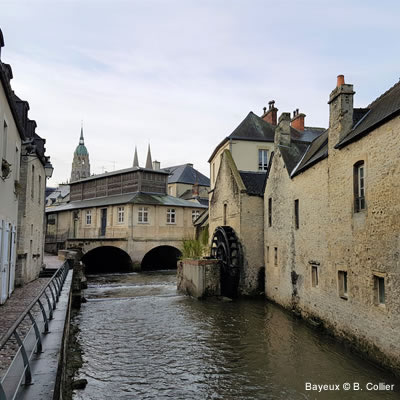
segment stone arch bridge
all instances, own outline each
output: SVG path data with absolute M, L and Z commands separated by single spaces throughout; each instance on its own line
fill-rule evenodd
M 67 239 L 66 244 L 66 250 L 79 250 L 82 255 L 82 262 L 84 262 L 89 272 L 126 272 L 136 270 L 171 269 L 176 268 L 177 261 L 181 254 L 182 240 L 136 240 L 134 241 L 126 239 L 107 238 L 91 239 Z

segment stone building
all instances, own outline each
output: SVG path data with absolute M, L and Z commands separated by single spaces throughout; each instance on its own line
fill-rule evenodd
M 168 193 L 169 195 L 187 200 L 192 200 L 208 206 L 208 200 L 210 185 L 210 179 L 204 175 L 193 167 L 193 164 L 189 163 L 180 165 L 162 168 L 159 161 L 152 161 L 150 146 L 149 144 L 146 161 L 146 168 L 156 170 L 162 170 L 168 173 Z M 139 167 L 137 148 L 135 148 L 133 167 Z
M 1 83 L 0 88 L 0 158 L 1 162 L 0 181 L 0 305 L 5 302 L 14 289 L 15 278 L 16 245 L 17 235 L 18 213 L 18 196 L 17 192 L 19 183 L 20 170 L 19 166 L 22 143 L 24 139 L 24 132 L 18 118 L 17 111 L 12 96 L 10 81 L 13 77 L 10 65 L 6 64 L 1 61 L 1 50 L 4 45 L 3 35 L 0 29 L 0 79 Z
M 44 148 L 45 141 L 35 133 L 36 123 L 28 118 L 29 104 L 18 97 L 12 90 L 10 81 L 13 77 L 11 66 L 2 62 L 0 52 L 0 78 L 1 82 L 0 105 L 0 155 L 1 163 L 0 188 L 0 304 L 4 303 L 13 290 L 15 285 L 21 285 L 34 279 L 38 276 L 43 263 L 44 229 L 44 209 L 46 170 L 52 173 L 52 168 Z M 0 29 L 0 51 L 4 44 L 2 33 Z
M 137 167 L 92 176 L 70 184 L 70 202 L 64 205 L 47 207 L 47 234 L 46 245 L 48 249 L 54 251 L 61 246 L 79 248 L 86 254 L 86 262 L 91 255 L 100 263 L 99 257 L 100 253 L 109 261 L 104 251 L 110 250 L 109 255 L 118 248 L 134 264 L 143 268 L 150 268 L 157 259 L 171 266 L 176 262 L 183 238 L 194 237 L 192 218 L 193 212 L 201 212 L 207 207 L 198 203 L 177 198 L 167 194 L 167 186 L 168 172 Z
M 168 183 L 168 194 L 177 197 L 188 200 L 197 200 L 202 204 L 208 206 L 208 201 L 210 185 L 210 179 L 194 168 L 192 163 L 188 163 L 186 164 L 163 168 L 164 171 L 169 172 Z
M 22 145 L 22 150 L 20 168 L 19 195 L 18 203 L 18 234 L 17 251 L 16 278 L 15 283 L 18 286 L 31 281 L 38 277 L 43 265 L 45 215 L 45 194 L 46 178 L 51 176 L 52 168 L 49 159 L 45 154 L 45 140 L 40 137 L 36 132 L 36 122 L 28 118 L 29 102 L 20 99 L 17 95 L 13 94 L 14 101 L 17 109 L 19 119 L 25 134 L 25 139 Z
M 81 126 L 81 133 L 80 137 L 79 144 L 76 148 L 74 153 L 72 165 L 70 182 L 72 182 L 89 177 L 90 175 L 90 169 L 89 154 L 87 149 L 84 143 L 83 128 Z
M 268 298 L 301 314 L 315 323 L 324 325 L 338 336 L 350 341 L 358 348 L 383 364 L 400 371 L 400 275 L 398 258 L 399 248 L 400 217 L 398 200 L 400 196 L 400 83 L 394 86 L 365 108 L 353 108 L 353 85 L 345 84 L 343 76 L 339 76 L 337 86 L 329 97 L 329 129 L 307 146 L 300 146 L 289 138 L 290 115 L 284 112 L 280 117 L 275 137 L 274 155 L 264 196 L 264 221 L 266 280 L 266 294 Z
M 232 273 L 237 276 L 238 293 L 244 295 L 251 295 L 258 294 L 264 290 L 264 246 L 263 231 L 264 209 L 263 203 L 264 189 L 268 172 L 268 167 L 274 147 L 277 113 L 275 102 L 270 101 L 268 111 L 265 107 L 262 118 L 250 112 L 237 128 L 216 147 L 209 160 L 211 172 L 211 182 L 210 201 L 208 221 L 211 243 L 218 258 L 226 258 L 229 264 L 239 264 L 238 271 Z M 306 146 L 324 131 L 319 128 L 304 127 L 304 115 L 296 111 L 289 128 L 289 133 L 292 139 L 301 146 Z M 203 226 L 207 222 L 199 220 L 199 225 Z M 220 229 L 227 231 L 225 236 Z M 231 288 L 230 293 L 236 292 Z M 239 248 L 239 260 L 237 254 Z

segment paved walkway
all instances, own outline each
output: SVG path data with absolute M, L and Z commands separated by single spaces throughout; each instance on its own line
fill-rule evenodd
M 40 292 L 50 279 L 51 278 L 39 278 L 21 287 L 16 288 L 5 304 L 0 306 L 0 339 L 3 337 L 23 312 Z M 0 376 L 8 366 L 14 355 L 16 347 L 12 339 L 9 344 L 4 347 L 0 352 Z M 63 261 L 59 260 L 57 256 L 47 255 L 43 258 L 47 268 L 57 268 L 62 265 Z M 24 324 L 25 320 L 21 326 L 21 334 L 24 330 L 24 325 L 29 325 L 29 320 Z

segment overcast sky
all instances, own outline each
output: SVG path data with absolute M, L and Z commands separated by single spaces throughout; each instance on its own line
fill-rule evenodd
M 399 80 L 400 54 L 398 40 L 400 36 L 399 19 L 400 3 L 395 1 L 336 1 L 168 0 L 17 0 L 7 1 L 1 0 L 0 24 L 5 42 L 1 60 L 12 65 L 14 77 L 12 85 L 17 95 L 30 103 L 29 117 L 37 121 L 37 133 L 47 140 L 46 147 L 55 169 L 50 185 L 69 180 L 73 153 L 79 141 L 81 119 L 84 125 L 85 142 L 90 155 L 91 173 L 99 173 L 132 166 L 135 144 L 138 149 L 140 165 L 144 166 L 148 142 L 151 146 L 153 160 L 159 160 L 163 167 L 189 162 L 209 177 L 208 159 L 216 145 L 233 131 L 250 110 L 260 115 L 270 99 L 274 99 L 279 112 L 291 112 L 297 108 L 306 114 L 306 125 L 326 127 L 328 122 L 328 99 L 330 91 L 335 87 L 337 74 L 344 74 L 346 83 L 353 83 L 356 92 L 355 107 L 365 106 Z

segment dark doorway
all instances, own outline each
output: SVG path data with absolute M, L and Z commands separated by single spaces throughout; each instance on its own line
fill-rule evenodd
M 129 255 L 124 251 L 116 247 L 110 246 L 101 246 L 90 251 L 83 256 L 81 261 L 85 264 L 85 274 L 123 273 L 126 272 L 131 272 L 133 269 L 132 261 Z
M 176 269 L 178 260 L 181 256 L 181 252 L 177 248 L 170 246 L 158 246 L 147 253 L 144 257 L 141 264 L 141 270 L 151 270 L 172 269 Z
M 108 209 L 104 208 L 102 209 L 101 210 L 101 229 L 100 236 L 105 236 L 106 232 L 107 220 L 107 210 Z

